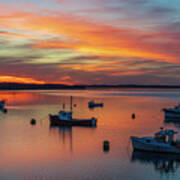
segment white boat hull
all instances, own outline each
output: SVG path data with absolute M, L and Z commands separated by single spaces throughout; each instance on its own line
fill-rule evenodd
M 146 142 L 142 139 L 144 138 L 132 137 L 131 137 L 133 149 L 136 150 L 144 151 L 155 152 L 170 153 L 180 154 L 180 148 L 178 148 L 175 146 L 173 146 L 167 143 L 156 143 Z
M 179 114 L 177 113 L 169 112 L 165 112 L 165 117 L 174 118 L 179 118 L 180 120 L 180 112 Z

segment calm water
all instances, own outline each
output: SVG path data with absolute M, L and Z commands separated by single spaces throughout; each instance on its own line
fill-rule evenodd
M 130 90 L 124 90 L 120 91 L 116 90 L 98 91 L 87 91 L 8 91 L 0 92 L 2 99 L 6 99 L 8 112 L 7 114 L 0 113 L 0 180 L 69 180 L 73 179 L 78 180 L 98 180 L 102 179 L 113 180 L 119 179 L 130 180 L 139 180 L 180 179 L 180 158 L 172 156 L 159 154 L 138 153 L 138 152 L 133 153 L 129 138 L 132 135 L 142 136 L 147 135 L 151 135 L 159 129 L 159 127 L 164 126 L 168 128 L 172 128 L 180 132 L 180 125 L 176 124 L 166 124 L 161 109 L 165 107 L 170 107 L 180 102 L 180 91 L 176 91 L 148 90 L 144 91 Z M 98 124 L 96 128 L 85 128 L 81 127 L 65 128 L 49 128 L 48 113 L 56 113 L 62 108 L 62 104 L 66 102 L 66 109 L 69 109 L 69 98 L 70 94 L 74 97 L 73 102 L 78 105 L 74 109 L 74 117 L 82 117 L 89 118 L 93 116 L 98 118 Z M 104 102 L 104 107 L 88 110 L 87 102 L 93 99 L 99 102 Z M 110 148 L 108 152 L 105 152 L 102 145 L 104 140 L 110 140 Z M 38 119 L 36 126 L 30 126 L 30 118 Z M 136 119 L 131 118 L 132 113 L 136 113 Z

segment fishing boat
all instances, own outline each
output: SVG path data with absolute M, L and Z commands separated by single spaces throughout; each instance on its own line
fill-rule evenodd
M 81 119 L 73 118 L 72 115 L 73 114 L 72 107 L 72 96 L 71 98 L 71 109 L 72 110 L 68 111 L 63 110 L 59 111 L 59 114 L 55 115 L 50 114 L 49 116 L 50 120 L 50 125 L 53 126 L 96 126 L 97 122 L 97 119 L 93 117 L 89 119 Z
M 171 153 L 180 154 L 180 141 L 176 140 L 175 142 L 174 137 L 174 135 L 178 133 L 173 130 L 169 129 L 164 130 L 162 127 L 161 130 L 159 132 L 155 133 L 154 137 L 137 137 L 133 136 L 131 137 L 133 149 L 136 150 L 152 152 L 169 153 Z
M 178 105 L 173 108 L 164 108 L 163 110 L 165 114 L 165 119 L 180 120 L 180 104 Z
M 4 109 L 5 104 L 5 100 L 1 100 L 0 103 L 0 109 Z
M 103 103 L 95 103 L 93 100 L 88 102 L 88 107 L 90 108 L 99 107 L 103 107 Z

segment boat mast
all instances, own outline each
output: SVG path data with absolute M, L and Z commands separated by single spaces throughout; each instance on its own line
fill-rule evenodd
M 70 110 L 72 113 L 73 108 L 72 110 L 72 98 L 74 97 L 70 96 Z

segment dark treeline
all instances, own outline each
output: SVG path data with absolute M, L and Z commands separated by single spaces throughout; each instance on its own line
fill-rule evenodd
M 65 89 L 84 89 L 85 87 L 86 86 L 82 86 L 76 85 L 78 86 L 72 86 L 60 84 L 29 84 L 13 83 L 0 83 L 0 90 L 48 90 Z
M 129 85 L 73 85 L 73 86 L 61 84 L 30 84 L 12 83 L 0 83 L 0 90 L 50 90 L 67 89 L 87 89 L 100 89 L 105 88 L 103 89 L 118 88 L 153 88 L 157 88 L 155 89 L 162 88 L 171 88 L 176 89 L 180 88 L 180 85 L 176 86 L 164 85 Z

